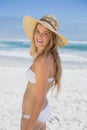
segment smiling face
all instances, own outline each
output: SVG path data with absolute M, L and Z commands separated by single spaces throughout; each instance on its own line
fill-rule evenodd
M 50 32 L 47 28 L 40 24 L 38 24 L 35 30 L 34 35 L 35 46 L 36 46 L 38 51 L 41 50 L 43 50 L 47 45 L 48 43 L 49 45 L 50 39 Z

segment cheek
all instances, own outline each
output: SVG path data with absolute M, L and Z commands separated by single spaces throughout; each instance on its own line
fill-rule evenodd
M 48 37 L 45 41 L 46 41 L 46 44 L 49 44 L 50 40 Z

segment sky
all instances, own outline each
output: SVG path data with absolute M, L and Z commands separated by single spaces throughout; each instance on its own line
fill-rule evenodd
M 66 37 L 70 40 L 78 40 L 87 41 L 87 4 L 87 0 L 50 0 L 51 1 L 43 0 L 5 0 L 0 0 L 0 39 L 26 39 L 26 37 L 23 30 L 23 18 L 25 15 L 29 15 L 33 17 L 38 19 L 42 17 L 43 15 L 48 14 L 52 14 L 56 16 L 60 23 L 59 33 L 60 33 Z

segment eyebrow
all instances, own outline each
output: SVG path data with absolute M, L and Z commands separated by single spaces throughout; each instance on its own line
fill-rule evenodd
M 48 30 L 43 31 L 49 33 L 50 33 L 50 30 L 46 29 Z M 39 30 L 37 26 L 36 30 Z

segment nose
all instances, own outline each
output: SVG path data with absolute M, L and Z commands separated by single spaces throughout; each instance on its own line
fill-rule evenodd
M 38 37 L 41 38 L 42 38 L 43 34 L 41 33 L 39 33 Z

